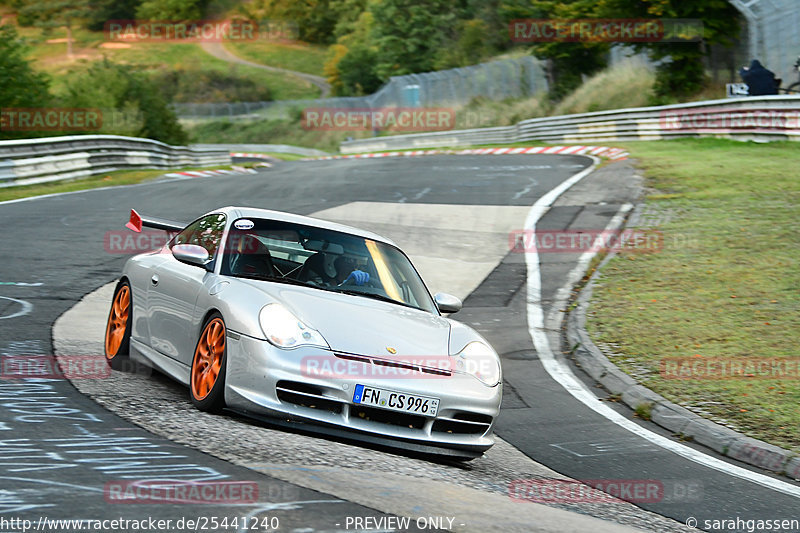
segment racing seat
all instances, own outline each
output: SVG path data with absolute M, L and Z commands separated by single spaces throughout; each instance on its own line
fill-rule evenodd
M 317 252 L 308 258 L 303 265 L 298 275 L 298 280 L 303 281 L 313 281 L 319 279 L 327 284 L 336 283 L 335 276 L 330 276 L 326 271 L 325 265 L 326 259 L 324 252 Z
M 230 261 L 230 271 L 231 275 L 245 275 L 274 276 L 274 270 L 271 255 L 268 248 L 256 237 L 250 234 L 246 234 L 241 237 L 235 250 L 232 254 Z

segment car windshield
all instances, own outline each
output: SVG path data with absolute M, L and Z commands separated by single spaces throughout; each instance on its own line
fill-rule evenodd
M 407 257 L 398 249 L 382 242 L 342 232 L 288 222 L 263 219 L 240 219 L 233 222 L 225 245 L 221 273 L 226 275 L 309 286 L 324 290 L 386 301 L 439 314 L 428 290 Z

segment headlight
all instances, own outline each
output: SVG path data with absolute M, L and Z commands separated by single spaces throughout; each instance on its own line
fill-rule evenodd
M 468 343 L 455 357 L 456 363 L 456 369 L 470 374 L 474 376 L 487 386 L 493 387 L 498 384 L 501 378 L 501 373 L 499 359 L 495 352 L 487 345 L 478 341 Z
M 293 348 L 304 345 L 317 346 L 325 348 L 330 347 L 318 331 L 306 325 L 280 304 L 268 304 L 260 311 L 259 318 L 260 325 L 269 342 L 280 348 Z

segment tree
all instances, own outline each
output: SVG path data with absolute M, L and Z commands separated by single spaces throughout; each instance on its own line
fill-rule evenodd
M 492 50 L 486 39 L 489 28 L 487 23 L 481 19 L 472 19 L 458 22 L 458 32 L 455 42 L 441 49 L 436 58 L 435 66 L 437 70 L 461 67 L 475 64 L 481 62 L 490 56 Z
M 333 42 L 337 13 L 332 6 L 332 0 L 260 0 L 256 0 L 256 4 L 263 2 L 263 6 L 259 9 L 254 6 L 251 10 L 262 12 L 266 17 L 286 21 L 292 21 L 296 23 L 298 28 L 298 36 L 300 40 L 315 43 L 329 44 Z
M 382 81 L 376 74 L 372 67 L 375 63 L 377 59 L 376 53 L 370 48 L 359 43 L 348 51 L 340 60 L 338 64 L 338 68 L 340 72 L 340 79 L 342 86 L 346 88 L 343 94 L 348 95 L 367 95 L 375 92 L 382 86 Z
M 73 41 L 72 29 L 78 20 L 88 17 L 92 12 L 90 0 L 31 0 L 25 2 L 19 11 L 20 17 L 38 27 L 43 28 L 48 31 L 58 27 L 64 27 L 67 32 L 67 56 L 73 58 Z
M 45 75 L 34 71 L 25 59 L 26 48 L 20 41 L 15 28 L 9 25 L 1 25 L 0 30 L 0 107 L 35 107 L 45 105 L 50 98 L 48 91 L 49 80 Z
M 703 27 L 702 41 L 650 43 L 642 44 L 636 47 L 647 49 L 651 58 L 661 61 L 657 69 L 655 88 L 656 95 L 662 98 L 689 95 L 701 89 L 705 81 L 703 58 L 707 52 L 709 44 L 732 45 L 739 32 L 739 13 L 731 3 L 726 0 L 601 0 L 597 6 L 597 15 L 636 18 L 694 19 L 702 21 Z
M 103 31 L 108 21 L 123 21 L 134 20 L 141 0 L 90 0 L 91 13 L 87 21 L 87 28 L 93 31 Z
M 334 29 L 334 37 L 339 39 L 355 31 L 360 17 L 366 11 L 367 5 L 367 0 L 331 0 L 330 7 L 334 14 L 336 19 L 336 23 Z
M 60 95 L 61 104 L 66 107 L 85 107 L 100 108 L 103 112 L 102 133 L 126 135 L 155 139 L 170 144 L 185 144 L 187 137 L 167 101 L 158 89 L 157 85 L 142 72 L 128 65 L 117 64 L 105 60 L 93 63 L 87 68 L 71 72 L 67 77 L 64 91 Z
M 567 95 L 581 84 L 584 76 L 591 75 L 606 66 L 609 44 L 604 42 L 561 42 L 556 41 L 533 43 L 532 50 L 535 56 L 551 60 L 551 82 L 550 93 L 553 98 L 559 99 Z M 501 11 L 507 22 L 517 19 L 544 19 L 567 20 L 591 18 L 594 14 L 597 2 L 593 0 L 503 0 Z
M 208 0 L 144 0 L 139 6 L 136 11 L 137 18 L 141 20 L 162 21 L 179 21 L 200 20 L 204 15 L 205 10 L 208 4 Z
M 423 4 L 415 0 L 374 0 L 367 5 L 375 20 L 372 32 L 378 59 L 375 69 L 377 76 L 383 81 L 392 76 L 431 71 L 435 69 L 435 60 L 438 52 L 447 41 L 446 32 L 455 26 L 457 19 L 448 0 L 429 0 Z
M 509 46 L 506 22 L 497 11 L 503 0 L 430 0 L 422 3 L 417 0 L 330 0 L 330 8 L 336 15 L 337 22 L 334 32 L 338 42 L 331 48 L 325 71 L 336 95 L 357 95 L 373 92 L 391 77 L 475 64 L 490 57 L 499 50 Z
M 383 82 L 376 73 L 375 66 L 379 59 L 377 49 L 374 45 L 372 35 L 374 24 L 374 19 L 371 12 L 365 10 L 351 26 L 351 32 L 339 38 L 337 43 L 331 47 L 328 60 L 325 65 L 325 73 L 336 95 L 341 96 L 352 96 L 368 94 L 377 90 Z

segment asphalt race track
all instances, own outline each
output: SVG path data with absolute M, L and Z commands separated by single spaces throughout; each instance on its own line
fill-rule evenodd
M 522 229 L 528 208 L 557 185 L 593 163 L 584 156 L 444 156 L 282 163 L 253 175 L 175 180 L 0 204 L 0 258 L 0 358 L 53 354 L 51 331 L 56 320 L 89 293 L 115 280 L 127 255 L 107 250 L 103 238 L 122 229 L 131 206 L 145 214 L 186 221 L 221 205 L 250 205 L 340 220 L 388 234 L 410 254 L 433 290 L 445 290 L 455 277 L 465 299 L 465 309 L 454 317 L 484 333 L 503 357 L 506 396 L 496 432 L 502 440 L 485 457 L 464 465 L 432 462 L 342 442 L 282 431 L 230 416 L 210 416 L 192 410 L 186 390 L 157 375 L 115 373 L 107 380 L 75 384 L 108 408 L 102 407 L 62 380 L 0 381 L 0 517 L 173 519 L 218 516 L 277 517 L 281 531 L 396 530 L 396 522 L 353 523 L 352 517 L 428 516 L 453 518 L 452 522 L 413 525 L 475 532 L 493 524 L 506 530 L 623 531 L 623 524 L 647 531 L 681 531 L 687 519 L 714 520 L 798 519 L 798 497 L 680 457 L 610 422 L 573 398 L 543 367 L 528 330 L 525 254 L 509 252 L 507 230 Z M 656 480 L 665 487 L 664 497 L 635 507 L 627 503 L 559 503 L 552 506 L 607 520 L 606 524 L 575 514 L 549 514 L 537 504 L 510 501 L 507 484 L 517 478 L 558 479 L 561 475 L 584 480 Z M 602 229 L 634 197 L 638 181 L 626 164 L 614 164 L 593 173 L 562 195 L 537 224 L 537 229 Z M 242 481 L 258 484 L 259 502 L 249 504 L 111 505 L 103 498 L 108 482 L 147 478 Z M 559 292 L 578 254 L 541 254 L 541 307 L 545 315 L 558 312 Z M 98 330 L 80 332 L 80 325 L 71 328 L 73 354 L 97 355 Z M 462 508 L 431 504 L 448 498 L 444 484 L 461 488 Z M 425 233 L 435 223 L 444 248 L 432 250 Z M 778 485 L 798 490 L 798 484 L 776 478 Z M 650 423 L 647 429 L 676 440 Z M 448 263 L 448 256 L 473 259 Z M 609 402 L 629 419 L 632 414 Z M 563 347 L 551 342 L 557 356 Z M 587 383 L 601 397 L 603 390 Z M 2 525 L 0 531 L 19 531 Z

